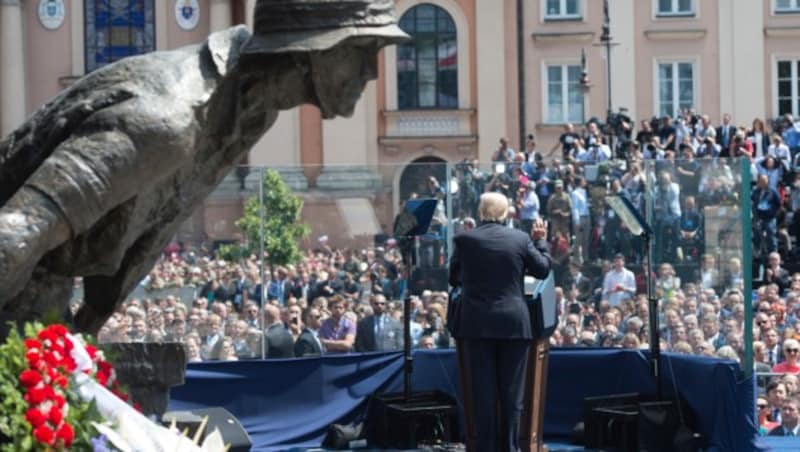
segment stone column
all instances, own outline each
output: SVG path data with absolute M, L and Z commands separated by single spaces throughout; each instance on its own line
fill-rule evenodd
M 367 85 L 350 118 L 339 117 L 331 120 L 324 120 L 322 133 L 323 143 L 323 169 L 317 180 L 317 185 L 319 189 L 348 190 L 373 190 L 379 188 L 381 184 L 380 176 L 369 168 L 377 162 L 377 103 L 375 82 L 373 81 Z
M 26 113 L 25 59 L 23 49 L 24 37 L 22 25 L 23 21 L 20 0 L 0 0 L 0 137 L 5 136 L 25 121 Z
M 232 6 L 230 0 L 210 0 L 209 16 L 210 24 L 210 33 L 228 28 L 232 26 Z

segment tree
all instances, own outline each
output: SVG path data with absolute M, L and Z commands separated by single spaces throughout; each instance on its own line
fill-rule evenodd
M 308 225 L 299 222 L 303 202 L 301 198 L 293 194 L 285 184 L 277 171 L 267 170 L 262 180 L 263 192 L 263 199 L 259 200 L 259 195 L 253 196 L 246 202 L 243 216 L 235 224 L 244 232 L 248 242 L 244 247 L 236 246 L 223 246 L 220 250 L 221 255 L 227 259 L 239 257 L 243 252 L 259 254 L 259 242 L 263 236 L 264 249 L 268 254 L 269 263 L 280 265 L 297 262 L 301 256 L 297 241 L 307 236 L 310 231 Z M 260 209 L 263 205 L 263 223 Z

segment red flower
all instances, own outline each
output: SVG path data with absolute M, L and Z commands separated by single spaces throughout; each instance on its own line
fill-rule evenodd
M 91 345 L 87 344 L 85 348 L 91 359 L 94 360 L 98 350 L 97 348 Z
M 48 419 L 51 424 L 56 426 L 60 424 L 63 418 L 63 414 L 62 410 L 54 406 L 50 410 L 48 417 Z
M 60 395 L 56 394 L 53 398 L 49 399 L 54 403 L 54 405 L 60 409 L 63 408 L 66 403 L 66 401 L 64 397 Z
M 69 424 L 65 422 L 58 430 L 56 437 L 63 442 L 66 447 L 70 447 L 71 444 L 74 438 L 74 432 L 72 428 Z
M 43 391 L 45 395 L 46 399 L 51 400 L 57 395 L 53 387 L 51 386 L 44 386 Z
M 32 370 L 26 370 L 21 373 L 19 378 L 21 383 L 24 387 L 29 388 L 33 387 L 42 382 L 42 376 L 39 372 Z
M 33 434 L 36 440 L 41 443 L 49 445 L 53 445 L 55 437 L 53 430 L 49 427 L 44 424 L 37 427 L 33 430 Z
M 45 341 L 48 340 L 52 343 L 57 339 L 56 335 L 50 330 L 48 329 L 44 329 L 39 332 L 37 336 L 41 341 Z
M 100 360 L 97 364 L 99 370 L 107 374 L 110 374 L 113 367 L 111 364 L 106 361 L 105 361 Z
M 30 404 L 35 405 L 40 403 L 44 401 L 47 397 L 47 395 L 44 388 L 40 388 L 34 387 L 29 389 L 25 395 L 25 400 L 29 402 Z M 53 390 L 49 386 L 44 387 Z
M 68 385 L 68 380 L 65 376 L 61 375 L 60 375 L 53 380 L 55 384 L 59 385 L 62 389 L 66 389 Z
M 26 352 L 26 358 L 29 364 L 33 368 L 37 368 L 42 358 L 42 355 L 40 351 L 30 350 Z
M 41 349 L 42 345 L 40 341 L 39 341 L 35 339 L 29 338 L 24 340 L 25 345 L 27 349 L 31 350 L 32 349 Z
M 67 329 L 64 325 L 58 324 L 54 324 L 49 326 L 46 328 L 53 332 L 56 336 L 64 337 L 68 334 L 68 330 Z
M 95 376 L 97 381 L 100 385 L 105 387 L 107 383 L 108 379 L 108 374 L 104 372 L 100 371 L 98 371 Z
M 34 408 L 31 408 L 26 411 L 25 416 L 26 420 L 35 428 L 40 426 L 45 423 L 47 419 L 42 412 L 38 409 Z
M 133 405 L 134 409 L 141 413 L 142 412 L 142 408 L 137 402 L 133 402 Z

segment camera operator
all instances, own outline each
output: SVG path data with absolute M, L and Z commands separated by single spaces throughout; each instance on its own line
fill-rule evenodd
M 715 143 L 714 139 L 709 137 L 704 139 L 701 145 L 698 147 L 696 155 L 698 158 L 715 157 L 720 157 L 722 153 L 720 146 Z

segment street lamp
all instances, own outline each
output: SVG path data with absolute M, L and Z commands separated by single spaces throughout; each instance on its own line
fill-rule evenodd
M 588 74 L 588 71 L 586 65 L 586 56 L 585 49 L 581 48 L 581 77 L 579 82 L 581 91 L 585 96 L 587 94 L 592 86 L 591 80 Z
M 603 0 L 603 7 L 604 19 L 602 27 L 602 33 L 600 37 L 600 43 L 592 44 L 595 46 L 600 46 L 605 47 L 606 53 L 607 75 L 606 73 L 607 81 L 607 120 L 613 116 L 612 101 L 611 74 L 612 69 L 611 60 L 611 47 L 618 45 L 612 42 L 613 40 L 610 33 L 610 20 L 608 0 Z M 614 151 L 613 140 L 613 134 L 607 133 L 609 141 L 609 147 Z

